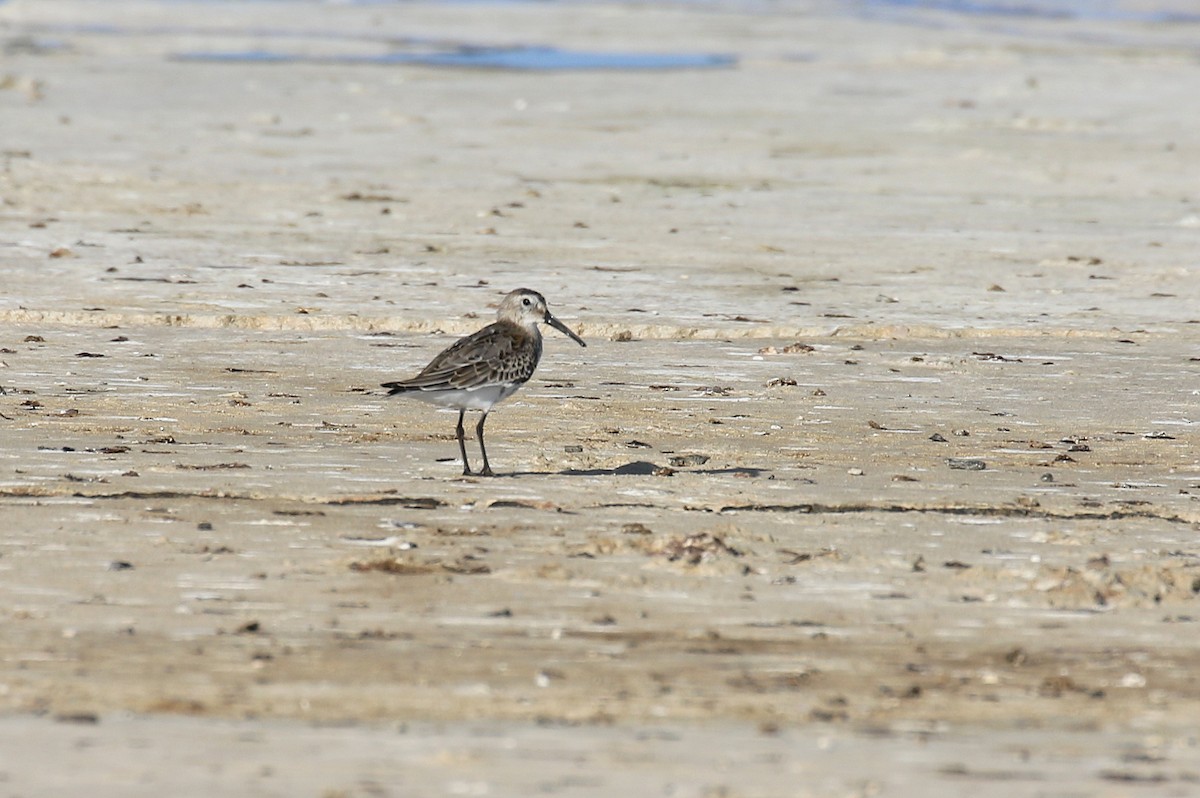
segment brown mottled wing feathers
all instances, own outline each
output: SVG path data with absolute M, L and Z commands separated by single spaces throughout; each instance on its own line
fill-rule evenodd
M 440 353 L 414 378 L 385 384 L 396 392 L 411 390 L 468 389 L 489 384 L 526 381 L 533 373 L 540 355 L 540 342 L 518 325 L 500 320 L 458 341 Z

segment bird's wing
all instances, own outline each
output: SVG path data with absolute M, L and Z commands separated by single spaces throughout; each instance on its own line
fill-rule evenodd
M 416 377 L 394 383 L 388 383 L 388 387 L 412 390 L 470 389 L 498 382 L 524 382 L 532 373 L 533 368 L 523 368 L 525 360 L 533 360 L 532 365 L 536 365 L 536 359 L 514 356 L 514 352 L 522 342 L 520 336 L 528 334 L 518 328 L 515 332 L 510 326 L 499 322 L 488 326 L 458 341 L 437 355 Z

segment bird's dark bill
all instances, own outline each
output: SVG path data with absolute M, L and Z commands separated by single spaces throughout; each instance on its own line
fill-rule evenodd
M 556 318 L 548 313 L 545 318 L 545 323 L 568 336 L 576 342 L 582 347 L 587 347 L 586 343 L 574 332 Z

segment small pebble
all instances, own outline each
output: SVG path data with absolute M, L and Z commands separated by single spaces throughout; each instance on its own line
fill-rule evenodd
M 710 457 L 700 454 L 690 454 L 686 455 L 675 456 L 669 458 L 669 464 L 674 467 L 686 467 L 703 465 L 709 461 Z
M 100 719 L 97 713 L 86 711 L 80 711 L 78 712 L 67 712 L 58 714 L 53 717 L 55 721 L 61 723 L 68 723 L 90 725 L 94 725 L 99 723 Z
M 848 469 L 847 474 L 853 476 L 863 476 L 865 472 L 862 468 L 855 467 Z
M 947 463 L 950 469 L 957 470 L 965 470 L 980 471 L 986 469 L 986 462 L 980 459 L 970 458 L 947 458 Z

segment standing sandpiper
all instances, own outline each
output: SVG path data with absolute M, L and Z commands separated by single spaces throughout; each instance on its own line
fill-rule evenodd
M 512 394 L 532 376 L 542 354 L 542 337 L 537 324 L 545 323 L 567 335 L 584 348 L 586 343 L 550 313 L 543 295 L 530 289 L 518 289 L 507 294 L 499 306 L 497 321 L 456 342 L 436 356 L 417 376 L 411 379 L 381 384 L 390 390 L 389 395 L 404 394 L 438 405 L 459 410 L 456 433 L 462 459 L 464 476 L 474 475 L 467 460 L 463 422 L 466 410 L 473 409 L 483 411 L 476 429 L 483 461 L 479 476 L 492 476 L 484 442 L 484 423 L 492 407 Z

